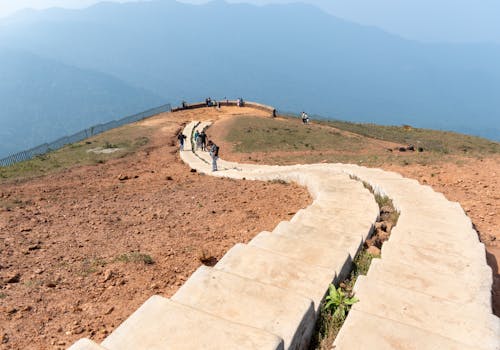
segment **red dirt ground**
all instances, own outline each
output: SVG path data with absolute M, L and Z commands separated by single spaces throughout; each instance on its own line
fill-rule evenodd
M 179 158 L 175 141 L 175 133 L 185 121 L 193 117 L 193 112 L 161 115 L 142 123 L 158 128 L 146 149 L 128 157 L 93 166 L 78 167 L 26 182 L 0 184 L 0 199 L 17 203 L 12 209 L 0 208 L 0 349 L 65 349 L 78 338 L 89 337 L 99 342 L 153 294 L 171 296 L 200 264 L 201 258 L 212 264 L 237 242 L 247 242 L 262 230 L 271 230 L 282 220 L 288 220 L 295 211 L 308 205 L 311 200 L 306 190 L 297 186 L 276 183 L 228 180 L 193 173 Z M 119 175 L 127 175 L 129 179 L 120 182 Z M 155 261 L 146 265 L 149 256 Z M 212 118 L 211 110 L 204 114 Z

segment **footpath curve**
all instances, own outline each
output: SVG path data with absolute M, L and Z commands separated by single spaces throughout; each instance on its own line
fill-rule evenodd
M 354 305 L 334 344 L 334 349 L 500 349 L 500 320 L 491 313 L 491 270 L 486 264 L 484 246 L 480 243 L 469 219 L 457 203 L 450 202 L 427 186 L 422 186 L 395 173 L 343 164 L 326 164 L 283 166 L 264 166 L 218 161 L 220 171 L 212 172 L 208 153 L 193 150 L 192 137 L 194 130 L 208 127 L 210 123 L 190 122 L 183 133 L 190 136 L 181 157 L 190 167 L 208 175 L 245 180 L 278 181 L 294 181 L 308 189 L 314 200 L 310 206 L 297 212 L 291 220 L 282 222 L 271 232 L 262 232 L 247 244 L 237 244 L 213 267 L 200 266 L 171 299 L 153 295 L 99 345 L 83 338 L 72 346 L 70 350 L 95 349 L 121 350 L 134 349 L 307 349 L 321 302 L 330 283 L 342 280 L 350 270 L 352 259 L 372 232 L 379 210 L 373 196 L 358 179 L 369 183 L 376 192 L 389 196 L 400 213 L 398 224 L 383 247 L 381 259 L 374 259 L 366 277 L 359 277 L 354 288 L 360 301 Z

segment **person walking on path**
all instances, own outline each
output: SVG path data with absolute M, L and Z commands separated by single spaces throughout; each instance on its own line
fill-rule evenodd
M 186 138 L 186 137 L 181 131 L 177 137 L 179 141 L 180 151 L 183 151 L 184 149 L 184 142 Z
M 307 113 L 303 111 L 301 114 L 301 116 L 303 124 L 308 124 L 309 122 L 309 117 Z
M 214 142 L 210 140 L 208 141 L 209 151 L 210 155 L 212 159 L 212 171 L 217 171 L 217 162 L 219 154 L 219 148 Z
M 202 142 L 201 133 L 197 133 L 199 134 L 194 136 L 197 138 L 195 138 L 196 148 L 197 150 L 201 149 Z
M 207 136 L 205 132 L 203 131 L 199 134 L 198 138 L 200 141 L 201 149 L 202 151 L 206 151 L 206 142 Z

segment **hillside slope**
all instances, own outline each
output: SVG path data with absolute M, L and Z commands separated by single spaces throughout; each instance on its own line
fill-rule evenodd
M 118 119 L 167 102 L 156 95 L 143 89 L 135 88 L 114 77 L 95 71 L 73 67 L 54 60 L 44 58 L 22 51 L 0 48 L 0 122 L 2 126 L 0 133 L 0 158 L 19 151 L 25 150 L 45 142 L 50 142 L 62 137 L 79 131 L 92 125 Z

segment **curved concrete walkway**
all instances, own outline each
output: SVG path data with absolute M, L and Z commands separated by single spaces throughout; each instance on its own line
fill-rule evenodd
M 348 165 L 334 164 L 283 166 L 258 166 L 219 161 L 219 171 L 212 172 L 208 152 L 191 151 L 193 145 L 189 143 L 180 157 L 195 170 L 214 176 L 266 181 L 275 180 L 294 181 L 308 188 L 314 200 L 310 206 L 298 212 L 290 221 L 282 222 L 271 232 L 262 232 L 247 244 L 236 244 L 213 268 L 202 266 L 184 284 L 170 300 L 159 296 L 153 296 L 99 345 L 85 339 L 75 344 L 70 349 L 306 349 L 312 332 L 320 303 L 330 284 L 344 278 L 349 271 L 352 259 L 371 232 L 380 211 L 372 195 L 355 177 L 370 183 L 375 190 L 392 198 L 401 215 L 389 241 L 382 248 L 382 259 L 374 260 L 367 277 L 359 277 L 355 289 L 360 302 L 355 304 L 335 342 L 334 349 L 500 349 L 500 322 L 491 312 L 490 298 L 491 272 L 485 261 L 485 252 L 468 218 L 457 203 L 452 203 L 428 187 L 394 173 Z M 184 134 L 191 136 L 195 128 L 202 129 L 210 124 L 191 122 L 185 127 Z

